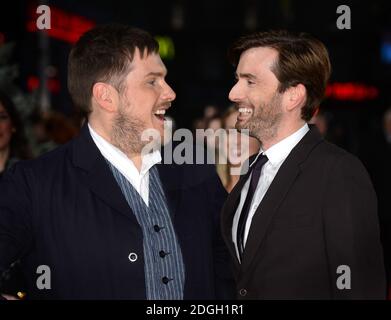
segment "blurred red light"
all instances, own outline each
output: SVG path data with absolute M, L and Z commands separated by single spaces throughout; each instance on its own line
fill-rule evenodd
M 335 82 L 337 83 L 332 83 L 327 86 L 326 91 L 326 97 L 337 100 L 344 100 L 357 101 L 372 100 L 378 98 L 379 94 L 379 90 L 376 87 L 358 83 L 354 83 L 350 82 L 346 83 Z
M 71 43 L 72 44 L 76 42 L 83 33 L 95 26 L 95 22 L 84 17 L 71 13 L 65 11 L 52 6 L 50 6 L 51 16 L 51 29 L 45 30 L 41 30 L 37 29 L 36 22 L 38 15 L 34 6 L 30 6 L 28 14 L 29 14 L 29 18 L 26 24 L 27 31 L 32 32 L 46 32 L 50 37 L 54 38 Z

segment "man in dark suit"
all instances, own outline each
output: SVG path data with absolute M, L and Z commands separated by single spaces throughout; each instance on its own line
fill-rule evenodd
M 204 299 L 229 298 L 230 276 L 227 266 L 225 245 L 220 235 L 219 214 L 226 194 L 212 166 L 170 165 L 162 164 L 161 153 L 155 148 L 150 152 L 144 152 L 147 144 L 141 137 L 147 129 L 153 129 L 163 136 L 164 115 L 176 95 L 165 81 L 166 69 L 160 58 L 156 41 L 147 32 L 120 25 L 109 25 L 95 28 L 83 35 L 72 50 L 69 59 L 68 86 L 74 102 L 88 115 L 79 137 L 67 144 L 35 160 L 17 164 L 6 173 L 0 183 L 0 275 L 18 258 L 27 282 L 27 297 L 33 299 Z M 151 140 L 157 147 L 159 141 Z
M 376 196 L 367 173 L 358 159 L 345 151 L 323 140 L 317 129 L 308 123 L 322 99 L 331 70 L 327 50 L 321 42 L 305 34 L 272 31 L 246 36 L 237 41 L 230 50 L 232 61 L 236 68 L 237 82 L 228 96 L 237 106 L 240 113 L 236 125 L 239 130 L 248 129 L 249 134 L 257 138 L 262 144 L 260 153 L 249 159 L 250 169 L 241 178 L 229 196 L 223 208 L 222 217 L 223 236 L 232 255 L 237 285 L 237 294 L 240 299 L 383 299 L 385 295 L 385 278 L 377 215 Z

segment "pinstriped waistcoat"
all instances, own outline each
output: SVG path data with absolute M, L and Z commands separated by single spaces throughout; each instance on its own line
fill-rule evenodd
M 174 230 L 165 196 L 163 190 L 156 166 L 152 167 L 149 172 L 149 206 L 146 205 L 142 198 L 127 179 L 108 161 L 107 161 L 112 172 L 122 192 L 134 214 L 142 230 L 143 236 L 144 272 L 145 276 L 146 294 L 148 300 L 179 300 L 183 299 L 184 286 L 185 280 L 185 269 L 181 250 Z

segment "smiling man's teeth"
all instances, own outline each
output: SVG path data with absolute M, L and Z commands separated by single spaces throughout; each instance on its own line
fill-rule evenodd
M 238 112 L 239 111 L 241 113 L 252 113 L 252 109 L 250 108 L 239 108 Z
M 166 111 L 165 109 L 160 109 L 162 110 L 158 110 L 154 113 L 157 115 L 163 115 L 167 112 Z

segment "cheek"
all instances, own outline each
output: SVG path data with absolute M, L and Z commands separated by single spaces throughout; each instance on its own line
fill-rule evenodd
M 252 106 L 256 108 L 258 107 L 265 101 L 261 94 L 260 95 L 259 89 L 258 91 L 252 92 L 249 96 L 249 101 L 252 105 Z
M 7 123 L 5 124 L 3 123 L 2 125 L 0 122 L 0 141 L 2 145 L 7 144 L 9 143 L 12 137 L 12 125 Z
M 4 134 L 5 136 L 6 134 L 11 135 L 12 133 L 12 123 L 11 125 L 10 121 L 2 122 L 0 120 L 0 133 Z
M 144 117 L 146 107 L 145 102 L 145 100 L 138 96 L 134 95 L 132 97 L 122 101 L 120 105 L 121 113 L 125 115 L 130 118 L 141 119 Z
M 158 95 L 152 90 L 145 90 L 136 100 L 132 102 L 133 106 L 133 112 L 140 115 L 141 116 L 150 116 L 152 113 L 157 103 L 158 99 Z

